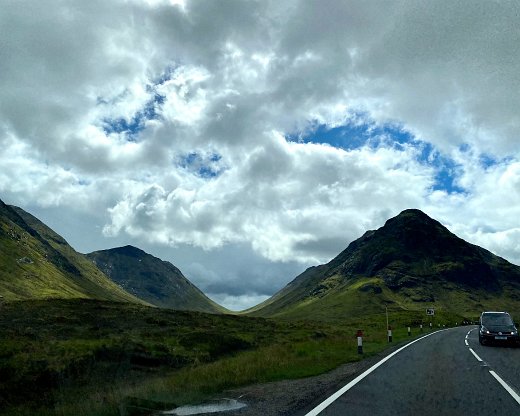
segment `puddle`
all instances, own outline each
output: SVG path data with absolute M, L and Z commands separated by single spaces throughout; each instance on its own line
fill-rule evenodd
M 164 411 L 160 412 L 161 415 L 172 415 L 183 416 L 196 415 L 210 413 L 217 413 L 227 411 L 237 410 L 246 407 L 247 405 L 238 401 L 234 399 L 223 399 L 204 404 L 192 406 L 183 406 L 176 408 L 172 410 Z

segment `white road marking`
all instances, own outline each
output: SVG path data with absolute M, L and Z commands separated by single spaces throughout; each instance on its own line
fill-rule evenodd
M 397 354 L 401 351 L 413 344 L 423 339 L 439 332 L 445 331 L 448 329 L 443 329 L 438 331 L 430 333 L 407 344 L 395 351 L 391 354 L 384 358 L 380 361 L 358 376 L 346 385 L 317 406 L 304 416 L 315 416 L 322 412 L 326 408 L 341 396 L 353 387 L 359 382 L 375 370 L 384 363 Z
M 492 370 L 488 371 L 516 401 L 520 406 L 520 397 L 503 379 L 496 373 Z
M 480 362 L 484 361 L 476 354 L 472 348 L 469 348 L 469 350 L 475 357 L 479 362 Z
M 469 347 L 468 341 L 467 341 L 469 336 L 471 332 L 475 330 L 477 328 L 474 328 L 469 331 L 468 332 L 465 337 L 465 345 Z M 474 355 L 477 357 L 476 354 L 472 351 Z M 482 361 L 481 359 L 480 361 Z
M 489 370 L 489 372 L 499 383 L 513 398 L 520 406 L 520 396 L 493 370 Z M 469 349 L 478 361 L 482 362 L 483 361 L 470 347 Z M 473 328 L 468 334 L 468 336 L 470 332 L 474 330 Z M 466 345 L 468 345 L 467 342 L 466 340 Z

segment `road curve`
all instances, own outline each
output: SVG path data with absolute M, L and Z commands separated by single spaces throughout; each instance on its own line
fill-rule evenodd
M 322 403 L 328 398 L 323 398 L 316 403 L 313 409 L 307 409 L 302 415 L 312 416 L 367 415 L 373 416 L 388 415 L 509 415 L 520 414 L 520 348 L 492 347 L 479 345 L 476 326 L 453 328 L 437 332 L 425 337 L 402 349 L 373 370 L 366 370 L 368 374 L 356 383 L 356 379 L 349 383 L 351 387 L 330 403 Z

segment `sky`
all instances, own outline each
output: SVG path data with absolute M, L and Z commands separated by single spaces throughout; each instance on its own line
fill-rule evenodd
M 520 4 L 516 1 L 369 1 L 289 1 L 56 0 L 51 2 L 0 0 L 0 200 L 24 208 L 57 231 L 77 250 L 83 253 L 131 244 L 172 263 L 211 298 L 234 310 L 250 307 L 271 296 L 308 267 L 329 261 L 367 230 L 380 228 L 387 220 L 407 208 L 419 208 L 467 241 L 484 247 L 514 263 L 520 263 Z

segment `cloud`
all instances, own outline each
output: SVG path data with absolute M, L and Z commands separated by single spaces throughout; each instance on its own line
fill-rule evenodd
M 194 244 L 209 250 L 231 243 L 246 243 L 271 261 L 299 260 L 303 262 L 328 260 L 339 247 L 338 241 L 349 242 L 364 232 L 363 226 L 371 226 L 374 213 L 377 218 L 410 206 L 417 206 L 431 186 L 431 169 L 414 160 L 415 149 L 411 147 L 401 150 L 383 147 L 375 150 L 367 147 L 350 152 L 324 145 L 290 143 L 278 134 L 274 133 L 240 163 L 231 167 L 219 176 L 208 179 L 198 177 L 183 181 L 175 188 L 169 189 L 159 184 L 136 188 L 110 209 L 111 223 L 104 229 L 108 236 L 123 232 L 168 244 Z
M 463 173 L 458 182 L 468 190 L 468 194 L 450 197 L 445 194 L 438 194 L 432 198 L 431 205 L 433 214 L 441 218 L 445 218 L 445 222 L 453 232 L 472 243 L 480 245 L 516 264 L 520 264 L 520 252 L 518 244 L 518 205 L 520 201 L 520 162 L 514 159 L 504 160 L 488 167 L 475 160 L 475 155 L 462 154 L 466 158 L 462 163 Z
M 57 1 L 52 6 L 31 2 L 8 2 L 0 15 L 1 58 L 0 63 L 0 191 L 16 203 L 35 201 L 42 207 L 57 207 L 97 218 L 109 239 L 128 237 L 138 242 L 213 251 L 229 247 L 245 247 L 278 266 L 295 260 L 303 264 L 327 261 L 345 244 L 407 207 L 421 208 L 477 244 L 488 245 L 498 253 L 519 262 L 517 226 L 520 199 L 518 186 L 519 76 L 519 5 L 515 2 L 434 2 L 424 3 L 373 1 L 220 1 L 116 1 Z M 347 126 L 352 134 L 339 142 L 325 132 Z M 321 136 L 298 142 L 311 132 Z

